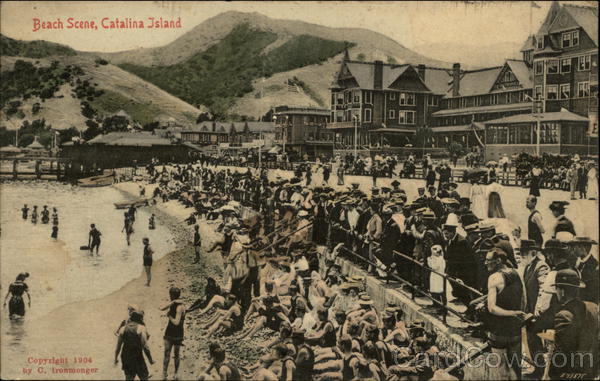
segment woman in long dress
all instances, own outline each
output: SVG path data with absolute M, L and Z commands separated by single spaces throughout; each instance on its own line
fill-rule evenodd
M 538 164 L 534 164 L 533 167 L 530 172 L 530 189 L 529 194 L 538 197 L 540 197 L 540 177 L 543 171 L 539 168 Z
M 505 218 L 505 214 L 503 208 L 501 198 L 503 187 L 494 180 L 492 179 L 486 188 L 486 192 L 488 200 L 488 212 L 487 216 L 490 218 Z
M 488 212 L 488 205 L 484 189 L 480 184 L 482 179 L 478 178 L 471 180 L 472 184 L 470 192 L 470 197 L 472 207 L 472 211 L 478 218 L 483 219 L 487 218 Z
M 587 191 L 588 199 L 593 200 L 599 199 L 598 198 L 598 175 L 596 166 L 594 164 L 590 164 L 590 166 L 589 170 L 587 174 L 588 180 L 587 187 Z

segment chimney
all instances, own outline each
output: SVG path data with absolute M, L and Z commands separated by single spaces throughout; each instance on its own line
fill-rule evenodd
M 377 60 L 374 63 L 374 89 L 382 89 L 383 66 L 383 61 Z
M 452 96 L 457 97 L 455 96 L 459 96 L 460 90 L 460 79 L 461 75 L 460 68 L 460 64 L 458 63 L 454 63 L 453 66 L 453 70 L 452 91 Z
M 419 64 L 417 68 L 417 70 L 418 74 L 422 81 L 425 81 L 425 70 L 426 68 L 424 64 Z

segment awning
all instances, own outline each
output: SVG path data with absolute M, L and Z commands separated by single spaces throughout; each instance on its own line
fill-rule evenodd
M 437 111 L 432 114 L 435 117 L 450 116 L 467 115 L 480 113 L 499 112 L 503 111 L 532 110 L 532 105 L 530 101 L 526 103 L 508 104 L 485 106 L 472 107 L 456 109 L 443 110 Z
M 452 132 L 462 132 L 476 130 L 483 130 L 483 125 L 480 123 L 472 123 L 470 124 L 464 125 L 446 126 L 436 127 L 432 127 L 432 129 L 434 133 Z
M 380 133 L 407 133 L 414 134 L 416 130 L 415 129 L 403 128 L 377 128 L 379 129 L 369 130 L 369 132 Z
M 505 124 L 528 123 L 534 123 L 538 121 L 542 121 L 546 122 L 551 121 L 561 121 L 582 122 L 589 123 L 589 119 L 585 117 L 576 114 L 569 111 L 562 111 L 560 112 L 553 112 L 537 114 L 520 114 L 484 122 L 485 125 L 494 124 Z

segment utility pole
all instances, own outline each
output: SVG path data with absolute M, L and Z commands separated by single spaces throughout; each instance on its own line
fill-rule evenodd
M 355 163 L 357 159 L 357 133 L 358 121 L 358 117 L 355 115 L 352 116 L 352 117 L 354 121 L 354 159 Z

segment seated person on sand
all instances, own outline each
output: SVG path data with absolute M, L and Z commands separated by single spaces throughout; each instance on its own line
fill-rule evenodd
M 225 303 L 224 308 L 217 311 L 203 329 L 208 329 L 208 338 L 217 333 L 223 333 L 226 335 L 230 335 L 243 329 L 243 317 L 240 304 L 238 302 L 236 296 L 232 294 L 228 294 Z
M 279 335 L 271 341 L 264 345 L 265 348 L 271 348 L 276 345 L 283 344 L 287 346 L 290 351 L 290 354 L 295 354 L 296 349 L 292 343 L 292 340 L 291 336 L 293 331 L 294 330 L 290 324 L 283 322 L 280 327 Z
M 205 293 L 204 298 L 199 299 L 195 301 L 187 311 L 187 313 L 194 311 L 198 309 L 203 309 L 212 301 L 213 297 L 217 295 L 222 296 L 222 291 L 220 287 L 212 277 L 207 277 L 207 285 L 205 286 L 204 293 Z
M 305 337 L 307 343 L 311 345 L 316 345 L 320 348 L 315 348 L 315 355 L 319 355 L 322 348 L 330 348 L 336 346 L 336 333 L 335 328 L 332 322 L 328 320 L 328 309 L 321 307 L 317 307 L 317 313 L 318 321 L 312 332 L 308 333 Z
M 347 319 L 352 323 L 358 323 L 362 330 L 363 330 L 370 326 L 381 327 L 382 323 L 378 315 L 376 309 L 372 308 L 373 302 L 368 295 L 365 294 L 360 297 L 359 302 L 360 309 L 352 312 L 348 313 Z
M 313 271 L 311 274 L 311 284 L 309 288 L 309 300 L 314 307 L 322 306 L 329 307 L 333 301 L 335 295 L 331 289 L 327 286 L 325 282 L 317 272 Z
M 289 353 L 287 346 L 280 344 L 272 347 L 270 354 L 262 357 L 260 362 L 261 364 L 258 369 L 253 373 L 249 379 L 263 381 L 281 381 L 279 380 L 291 381 L 295 367 L 293 360 Z M 282 377 L 283 373 L 287 376 Z
M 262 305 L 258 310 L 258 316 L 253 327 L 239 338 L 251 337 L 262 328 L 265 327 L 275 331 L 279 331 L 280 325 L 284 322 L 290 323 L 283 309 L 276 296 L 267 296 L 262 301 Z
M 367 328 L 366 333 L 366 342 L 363 348 L 363 352 L 365 355 L 367 349 L 371 344 L 375 349 L 375 360 L 377 360 L 383 370 L 383 371 L 387 371 L 387 366 L 393 365 L 392 353 L 388 345 L 384 341 L 380 340 L 380 331 L 378 327 L 372 325 Z
M 363 359 L 361 353 L 352 351 L 352 343 L 349 336 L 344 336 L 340 342 L 340 346 L 341 358 L 320 363 L 314 365 L 314 375 L 320 374 L 317 379 L 324 381 L 327 380 L 351 380 L 358 376 L 358 364 L 361 359 Z
M 257 314 L 260 309 L 264 307 L 264 299 L 268 297 L 275 297 L 276 299 L 274 303 L 279 303 L 279 299 L 274 291 L 274 281 L 266 281 L 264 284 L 264 292 L 260 296 L 252 298 L 251 304 L 246 314 L 246 322 L 253 317 L 253 314 Z

